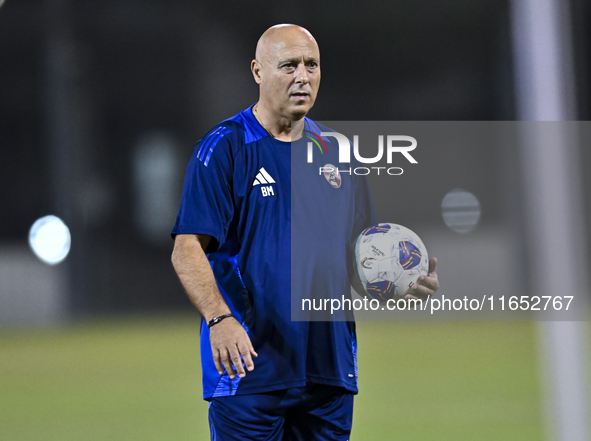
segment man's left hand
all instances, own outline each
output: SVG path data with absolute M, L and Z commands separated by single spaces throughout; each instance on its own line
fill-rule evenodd
M 426 300 L 433 295 L 439 287 L 438 277 L 436 272 L 437 266 L 437 259 L 433 257 L 429 261 L 429 268 L 427 276 L 420 276 L 417 281 L 405 295 L 405 299 L 409 299 Z

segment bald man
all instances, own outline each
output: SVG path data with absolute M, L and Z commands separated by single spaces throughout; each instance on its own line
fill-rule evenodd
M 329 177 L 318 173 L 318 167 L 338 162 L 338 149 L 331 148 L 315 156 L 313 164 L 307 164 L 305 133 L 317 134 L 330 130 L 305 117 L 315 102 L 320 82 L 320 56 L 317 42 L 306 29 L 293 25 L 277 25 L 267 30 L 259 40 L 250 69 L 261 93 L 257 103 L 217 125 L 197 143 L 187 169 L 181 205 L 172 235 L 175 239 L 172 263 L 188 295 L 203 317 L 201 329 L 201 354 L 204 399 L 210 401 L 209 420 L 212 440 L 349 440 L 352 421 L 353 395 L 357 393 L 356 339 L 354 322 L 350 320 L 324 321 L 291 321 L 291 295 L 304 297 L 313 292 L 328 292 L 338 297 L 350 297 L 349 258 L 352 243 L 362 230 L 378 221 L 364 177 L 337 174 Z M 437 276 L 416 289 L 420 293 L 433 294 Z
M 320 57 L 318 45 L 312 35 L 306 29 L 292 25 L 279 25 L 271 28 L 262 35 L 257 45 L 255 58 L 251 63 L 251 69 L 256 83 L 260 85 L 260 95 L 259 102 L 253 106 L 253 112 L 259 122 L 271 137 L 283 141 L 291 141 L 292 123 L 301 122 L 312 107 L 316 98 L 320 82 Z M 300 133 L 293 139 L 301 137 Z M 295 124 L 296 129 L 302 127 Z

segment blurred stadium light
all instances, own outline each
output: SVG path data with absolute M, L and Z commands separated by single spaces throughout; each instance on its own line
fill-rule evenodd
M 521 152 L 525 193 L 525 221 L 527 226 L 531 289 L 540 296 L 567 293 L 581 296 L 588 302 L 589 291 L 585 271 L 588 261 L 585 255 L 585 247 L 579 245 L 586 243 L 582 210 L 583 203 L 577 144 L 572 134 L 556 125 L 553 130 L 542 130 L 541 123 L 524 136 Z M 534 121 L 563 121 L 576 119 L 574 71 L 570 8 L 570 2 L 562 0 L 512 0 L 512 11 L 515 71 L 518 113 L 520 119 Z M 539 321 L 538 336 L 540 340 L 540 364 L 546 401 L 547 437 L 554 441 L 586 441 L 590 440 L 588 382 L 588 327 L 586 322 L 549 322 Z
M 29 243 L 31 248 L 38 258 L 47 264 L 54 265 L 63 261 L 67 256 L 70 250 L 71 239 L 69 229 L 62 220 L 52 214 L 39 219 L 32 225 L 29 235 Z
M 455 189 L 448 192 L 442 200 L 442 214 L 445 224 L 453 231 L 461 233 L 467 233 L 473 230 L 476 226 L 480 218 L 481 213 L 480 204 L 477 198 L 471 193 L 461 189 Z

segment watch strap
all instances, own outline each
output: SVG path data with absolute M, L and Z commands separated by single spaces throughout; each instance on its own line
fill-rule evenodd
M 217 316 L 211 319 L 208 323 L 208 328 L 210 328 L 215 325 L 217 324 L 226 318 L 230 317 L 234 317 L 232 313 L 228 313 L 223 315 Z

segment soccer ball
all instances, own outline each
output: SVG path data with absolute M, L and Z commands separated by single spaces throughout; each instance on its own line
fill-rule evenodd
M 355 260 L 358 274 L 364 292 L 359 294 L 366 294 L 379 300 L 397 299 L 402 298 L 419 277 L 428 273 L 428 254 L 426 248 L 420 238 L 411 230 L 400 225 L 387 223 L 381 223 L 364 230 L 358 237 L 355 248 Z

